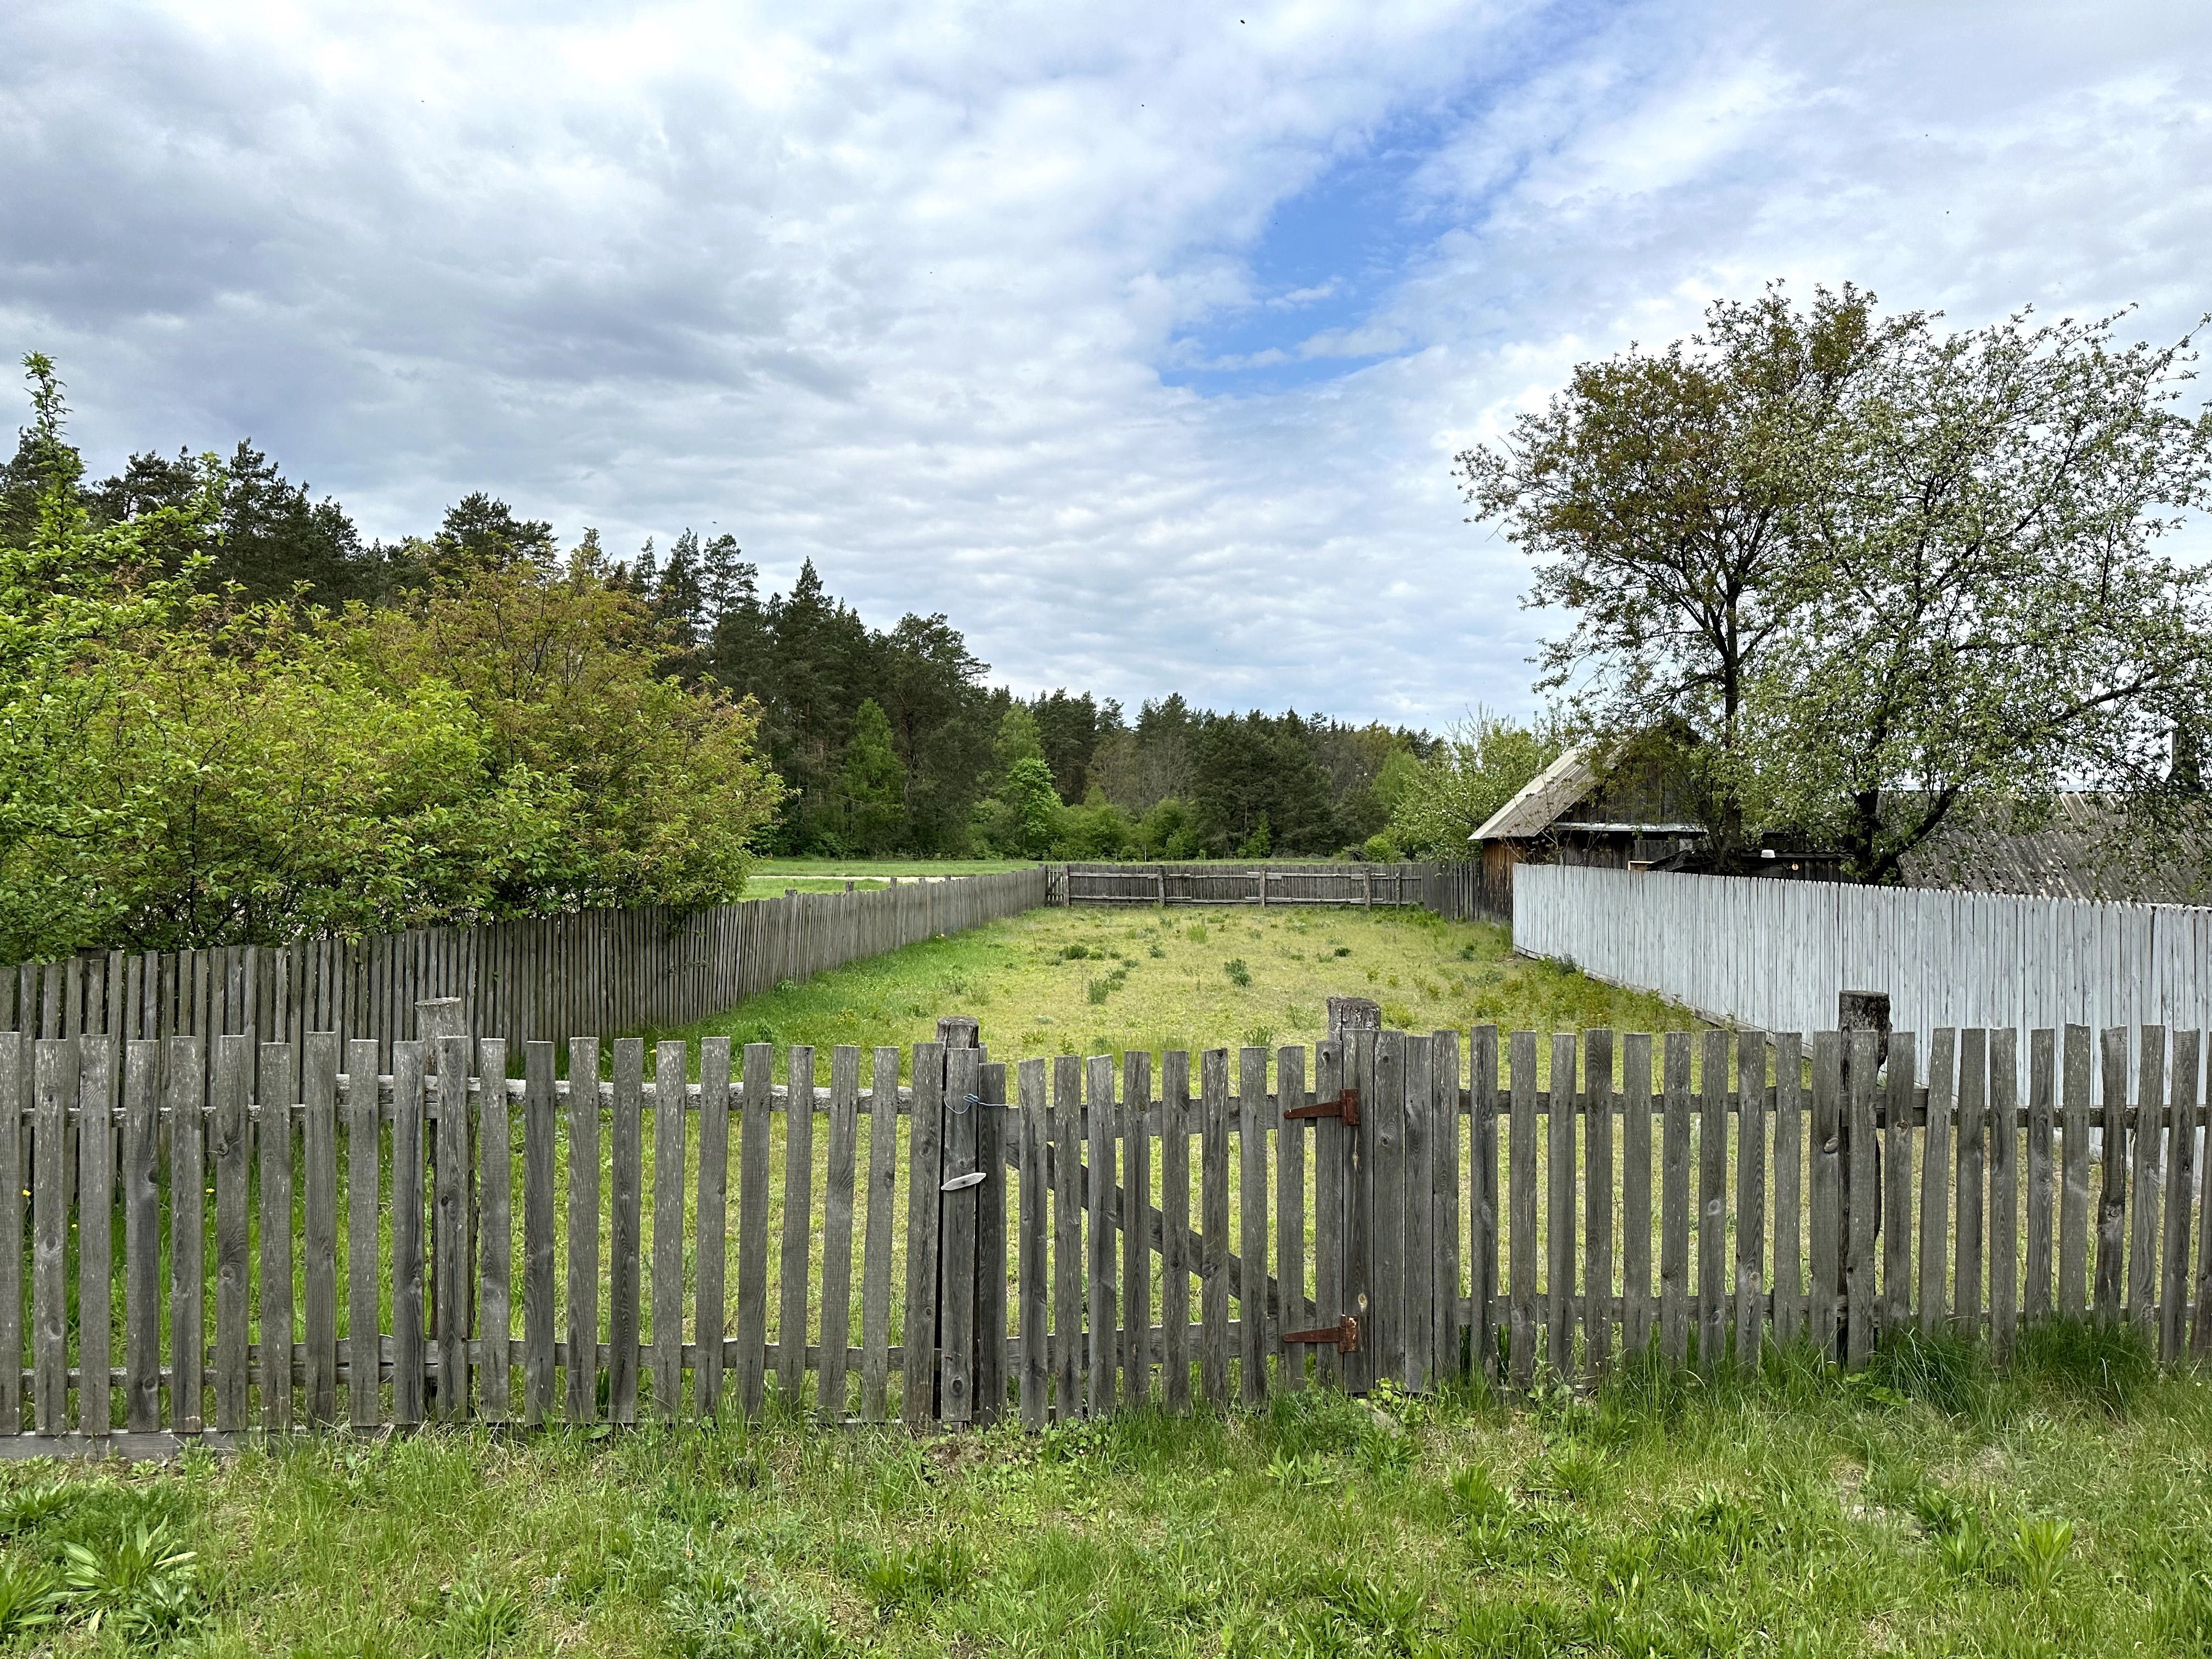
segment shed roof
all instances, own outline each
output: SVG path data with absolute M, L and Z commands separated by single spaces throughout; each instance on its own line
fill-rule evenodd
M 1474 842 L 1533 836 L 1542 833 L 1595 786 L 1599 780 L 1587 745 L 1575 745 L 1567 749 L 1469 836 Z

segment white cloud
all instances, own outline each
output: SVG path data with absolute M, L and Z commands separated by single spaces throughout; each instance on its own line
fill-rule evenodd
M 1449 455 L 1543 398 L 1575 360 L 1686 331 L 1713 294 L 1846 278 L 1977 321 L 2033 298 L 2051 310 L 2142 301 L 2147 332 L 2178 332 L 2203 305 L 2212 142 L 2207 21 L 2169 8 L 1568 8 L 1322 3 L 1199 9 L 403 5 L 356 14 L 301 7 L 90 3 L 0 15 L 0 349 L 61 356 L 96 463 L 132 448 L 255 440 L 386 535 L 428 526 L 459 493 L 482 487 L 619 549 L 687 524 L 732 530 L 777 580 L 808 556 L 874 620 L 942 608 L 1012 681 L 1444 723 L 1471 702 L 1526 700 L 1524 574 L 1501 539 L 1462 524 Z M 1351 292 L 1335 275 L 1283 283 L 1249 264 L 1273 211 L 1388 127 L 1411 119 L 1436 136 L 1401 206 L 1431 231 L 1369 316 L 1311 312 Z M 1173 343 L 1228 313 L 1275 319 L 1276 337 L 1224 352 Z M 1164 385 L 1164 368 L 1249 370 L 1243 390 Z M 1282 390 L 1271 374 L 1334 368 L 1346 372 Z

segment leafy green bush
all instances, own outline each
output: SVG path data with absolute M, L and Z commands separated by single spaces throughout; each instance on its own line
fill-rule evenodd
M 1249 986 L 1251 982 L 1251 973 L 1246 962 L 1242 957 L 1233 957 L 1224 963 L 1224 970 L 1231 982 L 1241 988 Z

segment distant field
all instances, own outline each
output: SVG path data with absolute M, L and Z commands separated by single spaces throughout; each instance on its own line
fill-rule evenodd
M 875 860 L 855 858 L 765 859 L 753 866 L 756 884 L 772 876 L 830 877 L 950 876 L 995 873 L 1032 867 L 1034 860 L 978 859 L 964 860 Z
M 1334 994 L 1370 996 L 1382 1004 L 1387 1024 L 1417 1031 L 1486 1023 L 1546 1031 L 1606 1025 L 1634 1031 L 1692 1028 L 1698 1022 L 1660 999 L 1618 990 L 1556 965 L 1513 957 L 1505 929 L 1481 924 L 1446 922 L 1424 911 L 1342 909 L 1039 909 L 950 939 L 932 940 L 763 994 L 670 1036 L 816 1045 L 823 1080 L 833 1044 L 908 1046 L 933 1038 L 938 1015 L 967 1013 L 981 1020 L 983 1039 L 997 1059 L 1313 1042 L 1325 1034 L 1327 998 Z
M 744 901 L 780 897 L 793 889 L 804 892 L 842 892 L 849 884 L 862 890 L 884 888 L 888 883 L 883 878 L 862 876 L 858 872 L 843 878 L 762 872 L 757 869 L 743 895 Z

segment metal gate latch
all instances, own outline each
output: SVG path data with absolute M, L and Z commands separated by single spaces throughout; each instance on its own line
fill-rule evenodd
M 1357 1352 L 1359 1346 L 1359 1323 L 1355 1316 L 1346 1315 L 1334 1325 L 1283 1334 L 1280 1339 L 1285 1343 L 1334 1343 L 1340 1353 L 1348 1354 Z
M 1339 1116 L 1348 1127 L 1357 1127 L 1360 1121 L 1359 1094 L 1356 1088 L 1346 1088 L 1339 1096 L 1311 1104 L 1285 1110 L 1283 1115 L 1285 1119 L 1315 1119 Z

